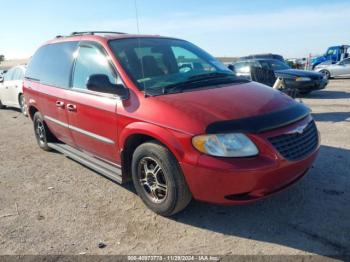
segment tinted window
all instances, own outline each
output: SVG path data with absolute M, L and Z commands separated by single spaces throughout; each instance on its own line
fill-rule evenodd
M 38 80 L 42 83 L 54 86 L 65 88 L 69 87 L 70 77 L 73 62 L 74 58 L 73 56 L 77 46 L 77 42 L 66 42 L 64 43 L 52 44 L 41 47 L 35 54 L 29 63 L 28 68 L 26 73 L 26 77 L 32 78 Z
M 96 74 L 100 74 L 107 75 L 111 83 L 115 84 L 117 83 L 115 75 L 111 69 L 109 62 L 107 58 L 97 47 L 93 46 L 81 46 L 79 49 L 79 53 L 76 61 L 73 78 L 73 88 L 86 89 L 87 79 L 92 75 Z
M 283 70 L 290 69 L 290 67 L 286 64 L 278 60 L 261 60 L 260 63 L 262 67 L 262 68 L 266 69 L 275 70 L 273 71 L 279 70 Z

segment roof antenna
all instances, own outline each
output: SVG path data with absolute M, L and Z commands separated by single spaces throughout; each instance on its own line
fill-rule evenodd
M 135 12 L 136 20 L 137 32 L 140 36 L 139 20 L 138 8 L 137 4 L 137 0 L 134 0 Z
M 139 18 L 138 9 L 137 0 L 134 0 L 135 12 L 136 22 L 137 30 L 137 34 L 139 35 L 137 39 L 138 39 L 138 44 L 139 50 L 141 47 L 140 31 L 139 22 Z M 139 60 L 140 60 L 142 76 L 142 77 L 143 78 L 138 80 L 143 80 L 145 77 L 144 70 L 143 57 L 140 57 Z M 143 90 L 146 98 L 147 95 L 146 92 L 146 87 L 144 81 L 138 81 L 141 82 L 143 85 Z

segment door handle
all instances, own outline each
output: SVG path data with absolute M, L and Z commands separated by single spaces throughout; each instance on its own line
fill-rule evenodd
M 71 104 L 67 104 L 67 107 L 68 111 L 72 112 L 76 112 L 77 110 L 77 109 L 76 105 Z
M 64 106 L 64 102 L 62 101 L 56 101 L 56 106 L 60 108 L 63 108 Z

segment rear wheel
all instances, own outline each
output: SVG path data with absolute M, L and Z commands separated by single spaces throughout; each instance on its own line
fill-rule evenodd
M 48 128 L 45 122 L 44 121 L 42 116 L 40 112 L 36 112 L 34 115 L 33 119 L 35 136 L 38 144 L 40 148 L 46 151 L 51 151 L 51 149 L 48 145 L 49 142 L 55 142 L 55 138 Z
M 155 141 L 142 144 L 138 147 L 133 154 L 132 167 L 132 172 L 133 182 L 136 190 L 146 206 L 156 213 L 165 216 L 170 216 L 183 210 L 188 205 L 191 200 L 192 196 L 186 182 L 179 165 L 176 159 L 173 155 L 167 148 Z

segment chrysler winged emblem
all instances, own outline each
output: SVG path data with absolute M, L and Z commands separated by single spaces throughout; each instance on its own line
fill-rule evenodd
M 305 129 L 306 129 L 307 125 L 303 125 L 305 126 L 301 126 L 294 129 L 288 132 L 287 134 L 299 134 L 299 135 L 303 134 Z

